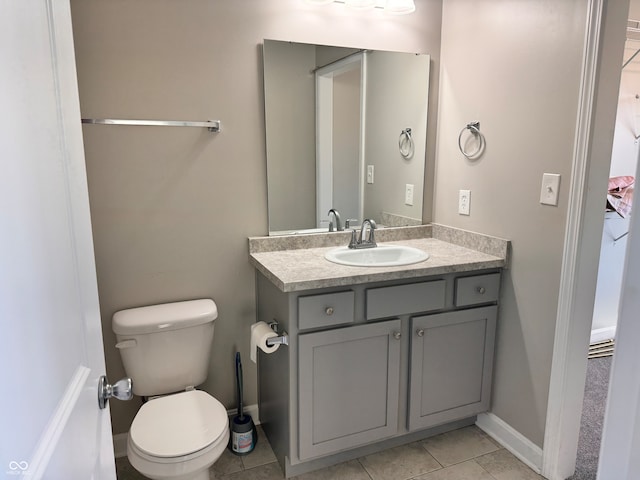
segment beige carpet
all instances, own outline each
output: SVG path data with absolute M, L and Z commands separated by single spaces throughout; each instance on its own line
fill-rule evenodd
M 612 357 L 610 352 L 588 360 L 587 372 L 579 441 L 575 474 L 569 479 L 574 480 L 595 480 L 596 476 L 604 415 Z

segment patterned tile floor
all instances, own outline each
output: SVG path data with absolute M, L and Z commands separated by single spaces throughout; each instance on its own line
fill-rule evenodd
M 521 480 L 543 479 L 474 425 L 423 440 L 369 455 L 334 466 L 295 477 L 299 480 Z M 252 454 L 241 457 L 235 456 L 227 450 L 210 470 L 210 478 L 221 480 L 283 480 L 284 476 L 267 440 L 258 425 L 259 440 Z M 118 480 L 141 480 L 145 478 L 131 467 L 126 457 L 116 459 Z

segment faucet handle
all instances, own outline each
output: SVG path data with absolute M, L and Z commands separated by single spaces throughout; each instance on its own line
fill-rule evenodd
M 352 227 L 351 223 L 354 222 L 358 222 L 358 219 L 346 219 L 345 222 L 345 229 L 348 229 Z
M 352 249 L 357 248 L 358 244 L 358 233 L 356 229 L 352 229 L 351 232 L 351 239 L 349 244 L 348 247 Z

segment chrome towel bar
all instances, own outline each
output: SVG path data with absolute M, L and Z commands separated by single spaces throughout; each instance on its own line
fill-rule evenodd
M 117 125 L 140 126 L 163 126 L 186 127 L 196 127 L 207 128 L 209 132 L 213 132 L 216 133 L 221 131 L 221 123 L 219 120 L 203 121 L 177 121 L 155 120 L 141 120 L 119 119 L 99 119 L 83 118 L 81 123 L 90 124 Z

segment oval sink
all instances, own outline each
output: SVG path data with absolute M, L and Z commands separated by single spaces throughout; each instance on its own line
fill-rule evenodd
M 345 246 L 336 248 L 325 253 L 325 259 L 334 263 L 351 266 L 375 267 L 396 266 L 408 265 L 421 262 L 427 260 L 430 256 L 425 252 L 416 248 L 399 245 L 378 245 L 377 247 L 365 249 L 351 249 Z

